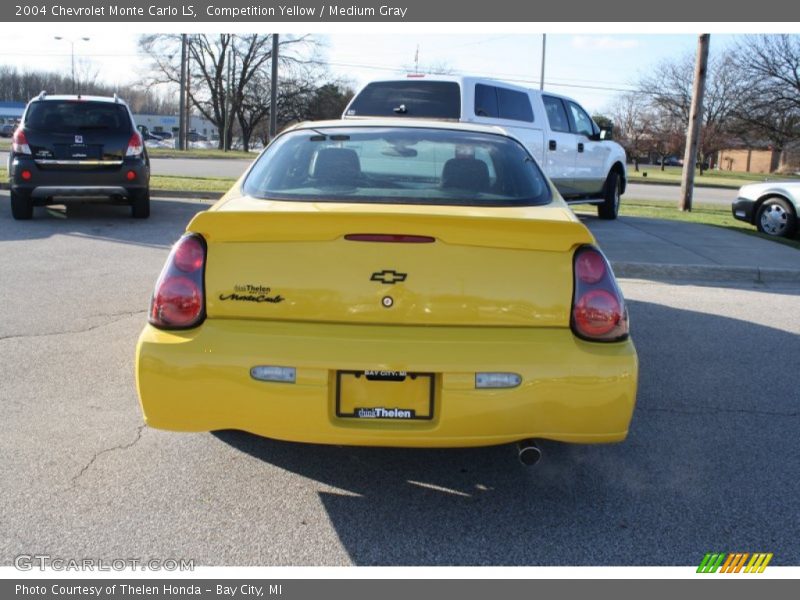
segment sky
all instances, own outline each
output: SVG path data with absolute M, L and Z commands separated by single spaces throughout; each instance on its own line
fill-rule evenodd
M 418 48 L 421 71 L 427 67 L 444 68 L 456 74 L 468 74 L 491 77 L 538 88 L 541 68 L 542 34 L 443 34 L 385 33 L 378 35 L 326 33 L 316 35 L 323 45 L 322 55 L 330 63 L 332 75 L 358 87 L 372 79 L 404 74 L 414 67 L 415 56 Z M 636 80 L 660 62 L 695 54 L 698 37 L 694 34 L 599 34 L 546 34 L 545 88 L 574 98 L 592 113 L 605 112 L 616 96 L 631 87 Z M 112 85 L 135 83 L 146 72 L 146 63 L 137 48 L 138 33 L 105 32 L 93 27 L 89 33 L 90 41 L 82 41 L 76 33 L 75 54 L 79 68 L 88 68 L 98 73 L 98 78 Z M 70 42 L 54 39 L 52 34 L 31 35 L 31 31 L 17 32 L 3 31 L 4 44 L 0 48 L 0 63 L 33 70 L 50 69 L 70 73 Z M 711 53 L 718 52 L 736 42 L 736 36 L 728 34 L 711 34 Z

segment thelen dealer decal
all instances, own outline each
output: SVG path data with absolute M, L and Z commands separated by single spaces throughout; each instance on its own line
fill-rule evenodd
M 229 294 L 220 294 L 218 298 L 222 301 L 251 302 L 256 303 L 280 303 L 286 299 L 279 294 L 271 295 L 272 291 L 270 287 L 259 285 L 244 284 L 234 286 L 234 292 Z
M 696 572 L 699 573 L 763 573 L 769 563 L 773 557 L 773 553 L 707 553 L 702 560 Z

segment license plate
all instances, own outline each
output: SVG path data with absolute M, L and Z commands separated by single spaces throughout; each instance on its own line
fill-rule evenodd
M 402 371 L 338 371 L 336 385 L 336 417 L 369 420 L 387 420 L 400 421 L 429 420 L 433 418 L 434 400 L 434 373 L 413 373 Z

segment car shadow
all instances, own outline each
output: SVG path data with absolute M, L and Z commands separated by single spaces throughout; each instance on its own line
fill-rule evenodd
M 15 222 L 10 213 L 8 192 L 0 192 L 0 203 L 5 205 L 0 212 L 0 241 L 15 241 L 43 239 L 56 235 L 71 235 L 138 245 L 167 248 L 181 235 L 189 221 L 196 213 L 207 209 L 211 203 L 187 200 L 173 200 L 151 199 L 151 214 L 149 219 L 131 219 L 130 206 L 96 202 L 72 201 L 50 207 L 35 207 L 33 220 Z
M 621 444 L 588 446 L 542 442 L 543 458 L 534 469 L 518 464 L 514 445 L 469 449 L 407 449 L 325 446 L 274 441 L 238 431 L 215 431 L 216 439 L 262 461 L 324 485 L 318 496 L 344 548 L 355 565 L 697 565 L 708 551 L 774 551 L 774 564 L 791 564 L 800 554 L 800 497 L 796 475 L 800 470 L 800 455 L 796 441 L 799 411 L 796 375 L 783 379 L 758 376 L 768 364 L 783 355 L 785 365 L 798 362 L 798 335 L 739 320 L 642 302 L 629 302 L 641 365 L 638 402 L 628 439 Z M 767 365 L 759 365 L 758 356 L 767 359 Z

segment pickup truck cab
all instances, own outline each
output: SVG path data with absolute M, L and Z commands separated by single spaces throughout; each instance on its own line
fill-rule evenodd
M 519 140 L 536 160 L 568 203 L 590 203 L 597 206 L 599 218 L 616 219 L 621 198 L 627 183 L 625 150 L 611 139 L 611 131 L 600 128 L 577 102 L 567 97 L 547 91 L 534 90 L 491 79 L 462 76 L 432 76 L 415 74 L 407 77 L 372 81 L 364 86 L 353 98 L 343 113 L 343 119 L 387 117 L 433 119 L 502 126 L 507 133 Z

